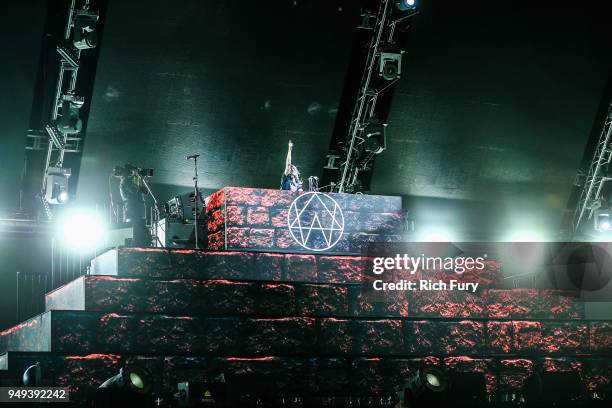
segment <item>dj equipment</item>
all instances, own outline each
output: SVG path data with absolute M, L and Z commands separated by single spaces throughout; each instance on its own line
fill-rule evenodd
M 155 234 L 158 240 L 154 243 L 157 247 L 174 248 L 191 248 L 195 247 L 195 225 L 192 223 L 185 223 L 167 218 L 165 218 L 158 221 L 155 225 Z M 206 224 L 202 222 L 198 224 L 199 245 L 206 244 Z
M 168 215 L 171 219 L 187 223 L 194 223 L 196 212 L 199 218 L 201 218 L 204 200 L 201 193 L 198 194 L 197 203 L 195 197 L 195 192 L 191 192 L 189 193 L 174 197 L 167 202 L 168 210 Z

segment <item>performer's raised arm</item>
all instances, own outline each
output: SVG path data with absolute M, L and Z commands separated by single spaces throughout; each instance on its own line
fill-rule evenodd
M 284 175 L 288 175 L 291 174 L 292 170 L 292 150 L 293 144 L 291 140 L 289 140 L 288 145 L 288 150 L 286 158 L 286 164 L 285 168 Z

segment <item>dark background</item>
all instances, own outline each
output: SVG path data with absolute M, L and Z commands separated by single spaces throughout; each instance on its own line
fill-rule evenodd
M 403 72 L 389 115 L 389 150 L 378 156 L 372 178 L 372 193 L 402 195 L 414 219 L 417 231 L 440 230 L 450 238 L 501 240 L 524 229 L 543 238 L 555 238 L 605 89 L 612 60 L 609 14 L 594 2 L 458 1 L 422 0 L 405 48 Z M 103 205 L 108 199 L 108 174 L 114 165 L 128 162 L 156 169 L 153 188 L 162 202 L 191 186 L 192 168 L 185 155 L 200 152 L 200 183 L 207 192 L 229 185 L 278 188 L 288 139 L 295 141 L 295 161 L 304 175 L 321 174 L 342 92 L 359 13 L 359 2 L 346 0 L 205 1 L 201 0 L 163 1 L 109 0 L 77 192 L 78 202 Z M 9 214 L 16 208 L 25 140 L 44 25 L 46 1 L 28 0 L 2 3 L 0 13 L 0 45 L 3 57 L 0 99 L 2 127 L 0 157 L 0 213 Z M 10 307 L 15 270 L 46 269 L 45 258 L 25 266 L 19 248 L 38 246 L 1 236 L 0 307 Z M 12 324 L 11 312 L 1 326 Z
M 554 239 L 608 78 L 611 56 L 609 40 L 610 28 L 602 9 L 587 3 L 498 1 L 494 2 L 423 0 L 405 47 L 404 70 L 389 116 L 389 150 L 378 157 L 372 180 L 372 193 L 404 195 L 419 230 L 437 228 L 463 239 L 506 239 L 513 229 L 530 228 L 537 234 Z M 295 140 L 295 160 L 304 175 L 320 175 L 332 131 L 358 18 L 359 1 L 282 1 L 261 2 L 182 1 L 178 7 L 169 7 L 166 1 L 151 1 L 144 10 L 137 1 L 110 2 L 96 81 L 78 193 L 80 199 L 98 202 L 107 199 L 101 187 L 113 165 L 128 162 L 156 169 L 155 190 L 163 201 L 191 185 L 192 165 L 184 157 L 193 152 L 201 153 L 200 184 L 210 191 L 228 185 L 277 188 L 283 167 L 287 139 Z

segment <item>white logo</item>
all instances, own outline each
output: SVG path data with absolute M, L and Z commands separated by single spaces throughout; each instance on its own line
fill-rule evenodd
M 344 219 L 342 211 L 338 204 L 333 198 L 328 195 L 317 192 L 308 192 L 299 196 L 291 203 L 288 214 L 288 228 L 294 240 L 301 246 L 306 249 L 314 251 L 324 251 L 333 248 L 338 242 L 343 235 L 344 227 Z

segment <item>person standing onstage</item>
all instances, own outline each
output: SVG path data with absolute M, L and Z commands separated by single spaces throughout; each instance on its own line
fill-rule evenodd
M 136 175 L 138 170 L 129 165 L 125 165 L 125 170 L 119 167 L 115 169 L 115 174 L 119 174 L 120 178 L 120 182 L 119 189 L 123 204 L 123 222 L 132 226 L 133 230 L 133 234 L 132 245 L 138 247 L 150 247 L 152 238 L 146 225 L 146 213 L 145 196 L 149 193 L 143 184 L 141 186 L 140 178 Z
M 299 171 L 296 166 L 292 164 L 292 152 L 293 144 L 291 140 L 289 140 L 288 145 L 288 151 L 286 159 L 286 163 L 284 173 L 281 180 L 281 184 L 280 189 L 283 190 L 296 191 L 300 192 L 303 191 L 302 186 L 302 182 Z

